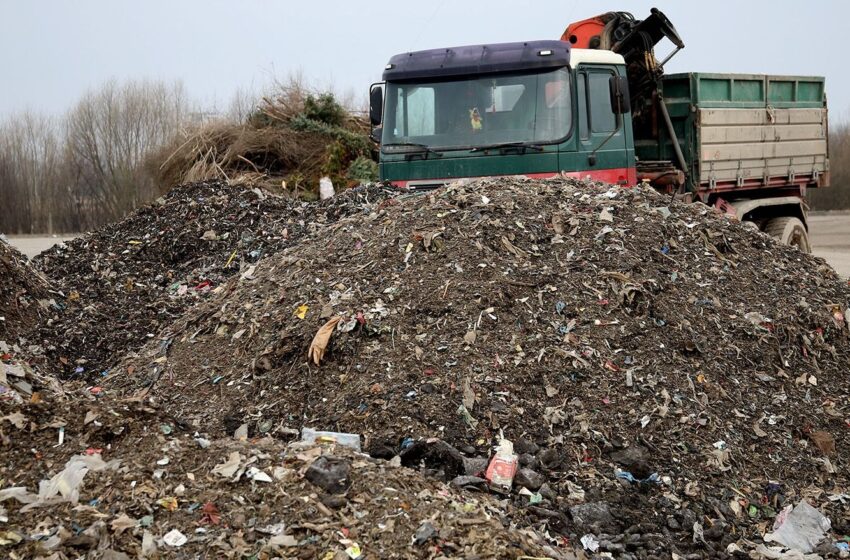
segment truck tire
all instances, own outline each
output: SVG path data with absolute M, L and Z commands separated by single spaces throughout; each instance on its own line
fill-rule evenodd
M 785 216 L 771 219 L 767 222 L 764 228 L 764 232 L 775 238 L 783 244 L 797 247 L 801 251 L 807 253 L 811 253 L 811 250 L 806 229 L 804 225 L 798 218 Z

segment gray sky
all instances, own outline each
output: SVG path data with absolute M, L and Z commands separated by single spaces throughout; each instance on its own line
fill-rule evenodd
M 0 85 L 0 116 L 26 109 L 61 114 L 83 93 L 109 79 L 146 78 L 183 81 L 190 95 L 208 105 L 226 108 L 235 90 L 260 90 L 275 78 L 297 70 L 320 87 L 332 84 L 339 93 L 353 91 L 365 98 L 369 83 L 379 80 L 382 69 L 390 55 L 410 50 L 459 45 L 559 37 L 567 23 L 611 10 L 628 10 L 641 20 L 655 4 L 669 16 L 687 45 L 670 64 L 667 71 L 704 71 L 826 75 L 832 117 L 847 121 L 850 116 L 850 74 L 845 54 L 850 1 L 726 0 L 676 2 L 543 0 L 522 3 L 515 0 L 343 1 L 288 2 L 271 0 L 0 0 L 0 64 L 5 78 Z

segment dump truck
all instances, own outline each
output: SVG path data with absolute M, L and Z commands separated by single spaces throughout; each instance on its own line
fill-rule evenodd
M 637 20 L 628 12 L 611 12 L 568 25 L 560 39 L 431 49 L 394 55 L 383 70 L 383 81 L 370 88 L 371 136 L 378 146 L 380 178 L 407 189 L 429 189 L 462 179 L 504 176 L 539 178 L 565 176 L 602 181 L 627 187 L 644 183 L 681 200 L 705 203 L 747 222 L 788 244 L 809 252 L 806 189 L 829 186 L 827 105 L 823 77 L 687 72 L 666 75 L 664 65 L 685 46 L 666 15 L 654 8 L 645 20 Z M 675 48 L 663 61 L 655 58 L 655 46 L 666 38 Z

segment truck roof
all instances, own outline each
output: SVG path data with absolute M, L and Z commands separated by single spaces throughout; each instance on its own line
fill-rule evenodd
M 427 50 L 404 53 L 393 56 L 385 68 L 383 75 L 384 81 L 399 81 L 464 75 L 565 67 L 570 63 L 571 44 L 558 40 L 540 40 L 536 41 L 475 45 Z

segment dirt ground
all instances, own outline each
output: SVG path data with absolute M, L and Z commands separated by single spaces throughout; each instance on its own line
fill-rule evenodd
M 831 264 L 842 277 L 850 278 L 850 212 L 831 212 L 820 214 L 811 214 L 810 219 L 810 235 L 815 254 L 824 258 Z M 60 236 L 8 236 L 9 242 L 19 250 L 30 258 L 49 248 L 55 244 L 76 237 L 72 234 L 64 234 Z
M 845 278 L 850 278 L 850 212 L 828 212 L 830 213 L 814 214 L 809 216 L 810 238 L 815 254 L 827 260 L 840 275 Z
M 72 239 L 78 235 L 72 234 L 60 234 L 62 235 L 50 236 L 27 235 L 19 236 L 7 236 L 9 243 L 28 257 L 31 258 L 53 246 L 55 244 Z

